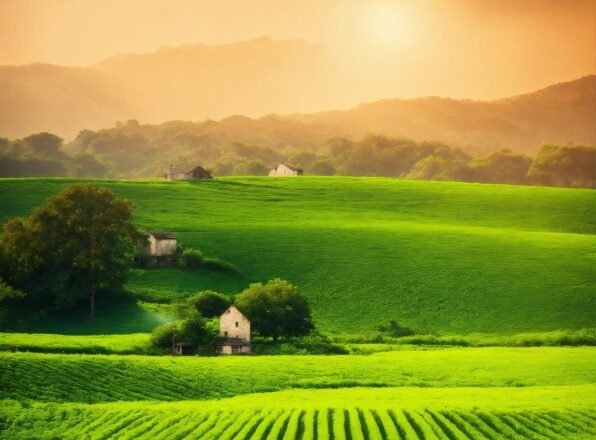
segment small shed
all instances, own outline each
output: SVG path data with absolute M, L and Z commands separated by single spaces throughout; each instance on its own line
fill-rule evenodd
M 285 177 L 286 176 L 299 176 L 303 175 L 303 170 L 290 164 L 286 163 L 280 163 L 273 168 L 269 172 L 269 176 Z
M 163 257 L 172 256 L 176 253 L 177 247 L 177 238 L 172 232 L 162 231 L 148 231 L 147 235 L 149 239 L 148 255 L 154 257 Z
M 184 342 L 174 343 L 174 349 L 173 354 L 176 355 L 193 355 L 194 353 L 194 346 L 192 343 Z
M 188 167 L 184 167 L 171 165 L 166 177 L 167 180 L 191 180 L 212 179 L 211 173 L 199 165 Z

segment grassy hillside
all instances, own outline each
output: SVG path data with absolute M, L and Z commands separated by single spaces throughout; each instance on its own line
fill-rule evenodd
M 176 269 L 135 271 L 128 287 L 144 297 L 162 300 L 183 296 L 208 288 L 234 295 L 250 282 L 282 277 L 296 284 L 312 303 L 316 324 L 323 330 L 350 334 L 369 331 L 392 318 L 419 331 L 450 333 L 508 333 L 582 328 L 594 326 L 596 192 L 589 190 L 407 181 L 373 178 L 306 178 L 296 179 L 242 178 L 200 182 L 98 181 L 136 204 L 136 219 L 139 227 L 175 231 L 182 243 L 234 264 L 243 275 L 237 278 L 210 272 L 184 272 Z M 0 180 L 0 220 L 27 213 L 72 181 L 59 179 Z

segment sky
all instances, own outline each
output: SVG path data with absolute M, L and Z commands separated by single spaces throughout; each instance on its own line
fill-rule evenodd
M 163 46 L 196 43 L 215 45 L 267 36 L 277 39 L 299 39 L 324 46 L 336 57 L 338 65 L 367 80 L 358 82 L 371 89 L 367 96 L 404 98 L 433 95 L 478 99 L 492 99 L 535 90 L 557 82 L 571 80 L 596 71 L 596 0 L 587 0 L 245 0 L 0 0 L 0 64 L 23 64 L 37 62 L 87 67 L 119 52 L 152 52 Z

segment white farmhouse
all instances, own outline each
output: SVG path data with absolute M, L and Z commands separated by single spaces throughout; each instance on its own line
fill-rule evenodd
M 216 345 L 216 353 L 224 354 L 247 353 L 251 353 L 251 346 L 250 342 L 251 336 L 250 322 L 236 307 L 232 305 L 220 316 L 220 340 Z
M 270 170 L 269 176 L 276 176 L 280 177 L 291 176 L 298 176 L 303 175 L 303 170 L 296 167 L 290 164 L 286 163 L 280 163 Z

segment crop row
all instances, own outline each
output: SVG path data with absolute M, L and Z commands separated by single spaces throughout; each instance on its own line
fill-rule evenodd
M 269 410 L 251 409 L 228 411 L 222 410 L 209 412 L 171 406 L 137 408 L 115 407 L 75 407 L 63 408 L 59 405 L 22 407 L 1 419 L 0 438 L 120 439 L 166 439 L 261 440 L 330 439 L 334 440 L 435 439 L 457 440 L 462 439 L 554 439 L 587 438 L 596 436 L 596 410 L 528 411 L 507 411 L 409 410 L 354 408 L 342 408 Z

